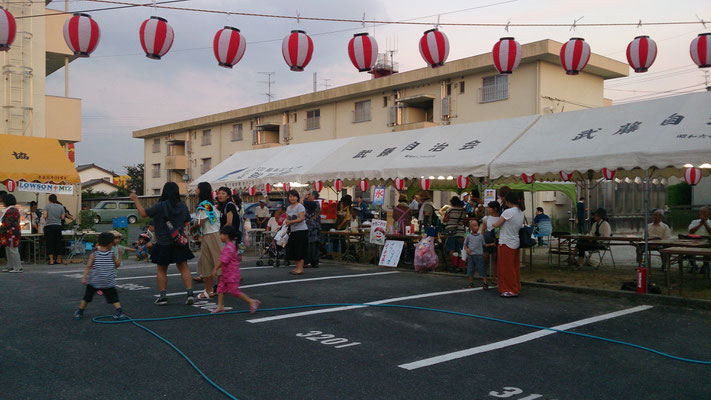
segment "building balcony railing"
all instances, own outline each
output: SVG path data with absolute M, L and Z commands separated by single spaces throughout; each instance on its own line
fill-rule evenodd
M 415 122 L 398 125 L 393 127 L 393 132 L 405 131 L 408 130 L 424 128 L 433 127 L 439 125 L 436 123 L 427 121 L 424 121 L 420 122 Z
M 70 142 L 72 143 L 81 141 L 81 99 L 52 96 L 45 96 L 46 117 L 46 137 L 57 139 L 64 142 Z
M 171 170 L 185 170 L 187 167 L 187 157 L 184 155 L 170 155 L 165 158 L 165 165 L 166 169 Z

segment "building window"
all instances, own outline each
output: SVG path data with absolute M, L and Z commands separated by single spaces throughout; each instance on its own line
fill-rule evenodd
M 383 96 L 383 107 L 387 107 L 388 105 L 388 96 Z
M 233 125 L 231 141 L 242 141 L 243 139 L 243 127 L 242 123 L 238 123 L 240 124 L 235 124 Z
M 479 102 L 489 102 L 503 100 L 508 98 L 508 75 L 498 75 L 494 76 L 483 78 L 483 83 L 480 94 Z
M 353 118 L 354 123 L 369 121 L 371 120 L 371 100 L 364 100 L 366 101 L 355 102 L 354 119 Z
M 211 169 L 211 158 L 203 158 L 202 161 L 201 169 L 201 173 L 203 174 L 207 172 Z
M 153 189 L 153 195 L 160 195 L 161 193 L 161 189 Z
M 156 163 L 158 164 L 152 164 L 152 178 L 160 178 L 160 163 Z
M 201 140 L 201 145 L 204 146 L 211 145 L 211 130 L 209 129 L 205 130 L 203 130 Z
M 155 153 L 159 153 L 160 151 L 160 138 L 157 138 L 153 140 L 152 152 Z
M 460 94 L 464 94 L 465 92 L 465 81 L 460 81 L 459 84 L 459 92 Z
M 445 96 L 451 96 L 452 87 L 451 83 L 447 83 L 445 86 Z
M 307 111 L 306 126 L 306 130 L 310 130 L 319 129 L 320 127 L 320 109 L 317 109 L 313 110 Z

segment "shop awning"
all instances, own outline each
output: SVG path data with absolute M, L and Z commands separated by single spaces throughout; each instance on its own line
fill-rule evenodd
M 48 183 L 48 182 L 74 184 L 80 183 L 80 179 L 73 164 L 57 140 L 53 139 L 11 135 L 0 135 L 0 181 L 11 179 L 15 181 L 20 181 Z
M 644 170 L 654 168 L 654 176 L 680 175 L 684 165 L 690 164 L 698 167 L 711 162 L 711 92 L 702 92 L 635 103 L 554 114 L 544 116 L 490 165 L 490 179 L 536 173 L 536 180 L 559 179 L 559 171 L 584 173 L 591 170 L 592 177 L 598 177 L 602 168 L 617 170 L 617 177 L 634 176 L 644 176 Z

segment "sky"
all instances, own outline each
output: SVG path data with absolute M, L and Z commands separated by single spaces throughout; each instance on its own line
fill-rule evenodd
M 449 61 L 489 52 L 500 37 L 513 36 L 522 44 L 549 38 L 563 43 L 571 37 L 583 37 L 590 44 L 592 52 L 624 62 L 627 44 L 636 36 L 648 35 L 658 43 L 657 60 L 647 73 L 637 74 L 631 68 L 629 77 L 606 81 L 604 95 L 618 103 L 644 100 L 692 91 L 703 91 L 706 85 L 704 73 L 691 61 L 688 45 L 697 34 L 711 31 L 711 0 L 656 1 L 604 0 L 589 1 L 517 0 L 449 0 L 440 2 L 405 0 L 378 1 L 374 0 L 346 1 L 322 0 L 285 1 L 281 0 L 188 0 L 170 5 L 198 9 L 331 18 L 366 19 L 393 21 L 411 20 L 432 23 L 428 26 L 390 25 L 292 20 L 191 12 L 140 7 L 117 10 L 89 12 L 102 29 L 100 43 L 90 58 L 78 59 L 69 64 L 69 97 L 82 98 L 82 141 L 76 145 L 77 164 L 94 163 L 122 174 L 125 165 L 143 163 L 143 140 L 132 138 L 132 131 L 266 102 L 266 72 L 274 72 L 272 92 L 276 100 L 312 92 L 313 72 L 317 73 L 319 90 L 370 79 L 371 75 L 357 72 L 347 56 L 346 46 L 353 34 L 366 31 L 377 39 L 380 50 L 396 50 L 395 59 L 401 72 L 425 67 L 418 49 L 418 40 L 424 31 L 439 23 L 557 23 L 571 24 L 578 18 L 583 23 L 643 22 L 639 27 L 544 27 L 510 27 L 507 33 L 503 27 L 440 27 L 450 40 Z M 176 34 L 173 48 L 159 61 L 148 59 L 141 49 L 138 32 L 141 23 L 153 14 L 166 18 Z M 246 54 L 233 70 L 219 67 L 213 53 L 212 42 L 215 33 L 225 25 L 238 27 L 247 40 Z M 291 72 L 281 56 L 281 40 L 293 29 L 305 30 L 314 40 L 314 55 L 305 72 Z M 60 69 L 46 78 L 46 94 L 64 96 L 64 70 Z M 69 0 L 69 11 L 88 10 L 110 6 L 89 1 Z M 685 25 L 644 26 L 646 22 L 693 21 L 710 21 L 705 28 L 701 23 Z M 65 1 L 54 0 L 48 7 L 63 10 Z M 149 1 L 125 0 L 137 4 Z

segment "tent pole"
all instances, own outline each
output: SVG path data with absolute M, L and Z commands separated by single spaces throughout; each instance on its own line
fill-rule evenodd
M 649 272 L 650 265 L 649 258 L 648 228 L 649 218 L 649 195 L 650 197 L 649 188 L 649 169 L 645 169 L 645 182 L 644 213 L 644 239 L 645 243 L 644 248 L 644 267 L 648 268 L 648 274 Z M 646 282 L 642 283 L 646 285 Z
M 535 181 L 531 181 L 531 209 L 532 219 L 531 224 L 533 224 L 533 220 L 535 219 L 535 213 L 534 192 L 534 187 Z M 531 247 L 529 253 L 529 271 L 533 272 L 533 251 L 535 246 L 534 244 L 534 247 Z

